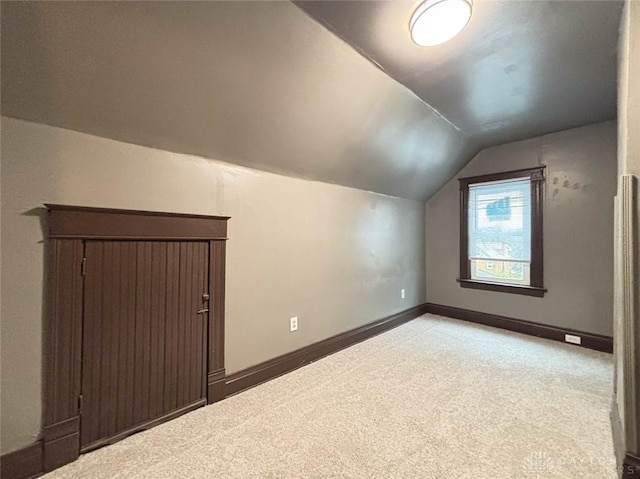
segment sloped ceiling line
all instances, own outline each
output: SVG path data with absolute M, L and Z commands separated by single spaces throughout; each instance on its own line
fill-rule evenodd
M 417 2 L 404 0 L 371 2 L 300 0 L 295 4 L 324 25 L 329 24 L 335 33 L 391 76 L 406 86 L 438 113 L 484 147 L 518 140 L 616 118 L 616 57 L 618 30 L 624 1 L 620 0 L 474 0 L 473 15 L 469 24 L 456 38 L 436 47 L 419 47 L 410 40 L 408 22 Z
M 310 17 L 319 23 L 351 47 L 359 54 L 366 59 L 382 72 L 391 78 L 395 79 L 394 75 L 389 71 L 375 58 L 360 46 L 349 42 L 331 22 L 321 17 L 315 18 L 301 7 Z M 461 133 L 468 136 L 462 129 L 447 118 L 435 108 L 413 91 L 407 87 L 400 81 L 396 80 L 401 85 L 406 88 L 420 101 L 436 115 L 453 127 L 455 129 Z M 305 2 L 293 1 L 294 4 L 298 5 Z
M 610 118 L 615 115 L 615 51 L 619 2 L 565 2 L 559 1 L 513 2 L 476 0 L 473 24 L 460 39 L 428 54 L 412 48 L 404 24 L 412 2 L 306 2 L 295 4 L 277 1 L 191 2 L 1 2 L 2 114 L 145 146 L 223 160 L 258 169 L 424 201 L 461 169 L 483 145 Z M 545 18 L 554 20 L 534 42 L 529 55 L 522 55 L 523 45 L 531 45 L 531 35 Z M 399 84 L 403 66 L 420 73 Z M 544 69 L 560 61 L 568 67 L 561 72 Z M 496 33 L 512 42 L 496 43 Z M 575 75 L 584 78 L 575 92 Z M 318 22 L 332 24 L 335 35 Z M 533 25 L 518 25 L 530 17 Z

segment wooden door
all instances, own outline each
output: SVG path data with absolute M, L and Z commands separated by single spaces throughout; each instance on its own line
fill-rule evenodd
M 208 312 L 202 310 L 208 309 L 209 245 L 206 241 L 109 241 L 87 240 L 85 244 L 82 374 L 81 447 L 82 452 L 110 443 L 206 403 Z

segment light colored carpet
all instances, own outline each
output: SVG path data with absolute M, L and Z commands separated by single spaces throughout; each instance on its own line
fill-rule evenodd
M 431 478 L 526 478 L 607 479 L 616 477 L 609 419 L 613 362 L 610 355 L 430 315 L 426 315 L 393 330 L 248 391 L 81 457 L 77 461 L 43 477 L 49 479 L 98 478 Z

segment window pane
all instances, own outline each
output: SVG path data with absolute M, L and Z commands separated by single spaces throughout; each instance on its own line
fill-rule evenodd
M 472 263 L 472 277 L 502 282 L 515 282 L 529 284 L 528 270 L 531 257 L 531 188 L 529 178 L 469 185 L 468 229 L 469 233 L 469 258 Z
M 517 261 L 498 261 L 478 259 L 479 260 L 471 260 L 471 279 L 482 280 L 490 282 L 494 282 L 526 285 L 530 285 L 530 263 Z

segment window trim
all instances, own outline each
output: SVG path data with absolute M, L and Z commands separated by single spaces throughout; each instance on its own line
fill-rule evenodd
M 543 285 L 543 191 L 545 176 L 545 166 L 537 167 L 463 178 L 459 178 L 460 194 L 460 254 L 459 261 L 460 271 L 458 281 L 461 287 L 466 288 L 511 293 L 539 297 L 543 297 L 546 291 Z M 471 279 L 468 250 L 468 223 L 469 185 L 474 184 L 528 177 L 531 182 L 531 249 L 530 286 L 490 282 L 475 279 Z

